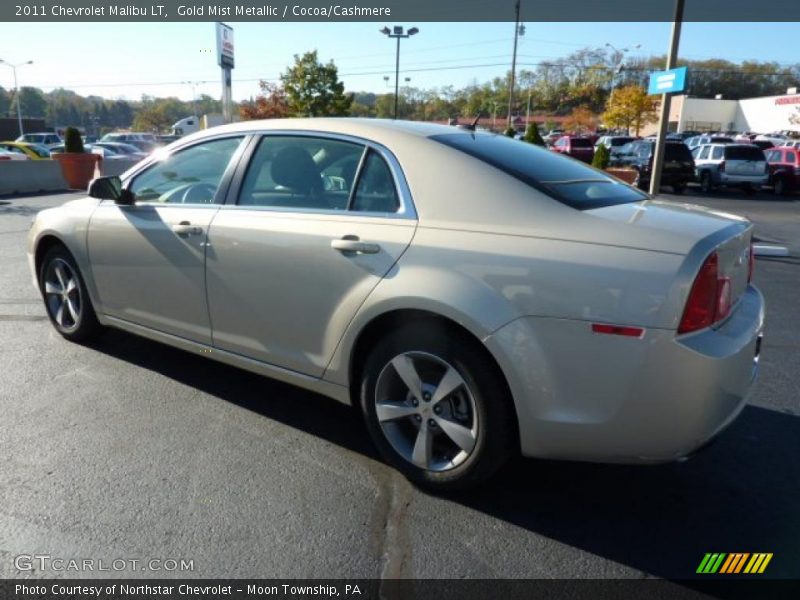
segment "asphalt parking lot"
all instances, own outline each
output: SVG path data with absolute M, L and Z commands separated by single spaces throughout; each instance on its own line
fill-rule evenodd
M 757 260 L 755 281 L 765 294 L 768 312 L 759 383 L 744 414 L 708 449 L 684 463 L 644 467 L 594 465 L 517 459 L 487 487 L 459 496 L 435 497 L 416 489 L 378 459 L 355 412 L 330 400 L 121 332 L 111 331 L 91 347 L 66 343 L 50 326 L 26 268 L 24 239 L 36 211 L 62 203 L 74 194 L 0 199 L 0 456 L 0 578 L 64 576 L 49 570 L 17 571 L 12 560 L 22 553 L 66 558 L 194 560 L 192 573 L 121 571 L 123 577 L 324 577 L 514 578 L 691 577 L 705 552 L 774 552 L 766 577 L 787 578 L 800 574 L 800 309 L 800 196 L 782 200 L 765 193 L 750 197 L 732 190 L 705 197 L 690 188 L 684 196 L 663 195 L 667 199 L 704 204 L 753 218 L 759 238 L 788 245 L 793 257 Z

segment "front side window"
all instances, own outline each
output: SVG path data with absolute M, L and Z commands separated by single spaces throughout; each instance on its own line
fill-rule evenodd
M 192 204 L 209 204 L 214 203 L 218 188 L 233 155 L 242 141 L 242 137 L 233 137 L 200 143 L 176 152 L 137 175 L 129 187 L 137 202 L 175 203 Z

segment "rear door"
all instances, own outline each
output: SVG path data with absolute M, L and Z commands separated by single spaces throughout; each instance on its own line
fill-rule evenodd
M 756 146 L 740 145 L 730 145 L 725 147 L 725 169 L 728 174 L 740 176 L 752 176 L 763 175 L 767 172 L 764 152 Z
M 343 136 L 296 134 L 264 135 L 247 164 L 240 167 L 229 203 L 221 208 L 210 227 L 207 272 L 207 285 L 214 347 L 312 376 L 321 376 L 345 330 L 364 300 L 400 257 L 412 239 L 417 223 L 407 186 L 396 160 L 384 147 Z

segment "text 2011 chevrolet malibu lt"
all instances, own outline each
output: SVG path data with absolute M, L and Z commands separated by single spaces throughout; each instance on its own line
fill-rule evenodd
M 452 127 L 358 119 L 303 119 L 232 124 L 185 137 L 121 176 L 94 180 L 86 197 L 39 213 L 29 235 L 29 262 L 54 326 L 67 340 L 85 340 L 108 325 L 307 388 L 358 407 L 381 455 L 411 479 L 437 489 L 464 487 L 487 479 L 511 455 L 609 462 L 659 462 L 685 456 L 712 438 L 740 413 L 756 374 L 764 312 L 763 297 L 752 284 L 751 222 L 695 206 L 660 202 L 584 164 L 503 136 Z

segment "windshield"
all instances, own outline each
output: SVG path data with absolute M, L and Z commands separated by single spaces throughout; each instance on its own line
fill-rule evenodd
M 585 164 L 550 151 L 536 145 L 517 141 L 501 135 L 464 132 L 432 136 L 431 139 L 485 162 L 562 203 L 579 210 L 586 210 L 645 200 L 647 195 Z

